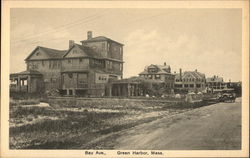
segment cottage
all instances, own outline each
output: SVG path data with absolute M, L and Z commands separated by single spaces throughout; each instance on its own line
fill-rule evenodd
M 211 93 L 216 92 L 220 92 L 224 89 L 226 88 L 226 82 L 225 84 L 222 77 L 219 77 L 214 75 L 213 77 L 207 78 L 206 79 L 206 85 L 208 92 L 213 92 Z
M 171 73 L 171 68 L 170 66 L 166 64 L 166 62 L 165 61 L 164 65 L 156 65 L 152 64 L 148 66 L 145 67 L 144 71 L 139 74 L 139 76 L 147 80 L 151 80 L 161 82 L 165 84 L 165 87 L 168 92 L 172 92 L 170 91 L 173 90 L 174 86 L 174 81 L 175 77 L 174 74 Z
M 193 71 L 188 71 L 182 72 L 182 69 L 180 69 L 180 73 L 179 74 L 175 74 L 175 90 L 178 91 L 195 92 L 200 91 L 204 91 L 205 89 L 205 84 L 206 80 L 205 78 L 205 74 L 198 72 L 197 70 Z

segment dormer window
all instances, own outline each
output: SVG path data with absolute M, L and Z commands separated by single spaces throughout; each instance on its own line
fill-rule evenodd
M 153 73 L 157 72 L 157 69 L 155 68 L 149 68 L 148 71 L 152 73 Z

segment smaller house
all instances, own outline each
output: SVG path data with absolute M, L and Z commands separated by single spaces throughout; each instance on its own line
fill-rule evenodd
M 221 77 L 216 76 L 214 75 L 215 76 L 206 79 L 206 83 L 207 91 L 209 92 L 213 92 L 211 93 L 215 92 L 219 92 L 226 88 L 227 87 L 225 83 L 223 82 L 223 78 Z
M 180 73 L 179 74 L 175 74 L 175 91 L 179 91 L 194 92 L 200 92 L 205 90 L 205 83 L 206 81 L 205 74 L 198 72 L 197 69 L 194 71 L 188 71 L 182 72 L 182 69 L 180 69 Z
M 139 76 L 147 80 L 150 80 L 162 82 L 165 84 L 165 87 L 168 92 L 171 92 L 174 88 L 174 81 L 175 77 L 174 74 L 171 73 L 171 68 L 170 66 L 166 64 L 166 62 L 165 61 L 164 65 L 158 65 L 152 64 L 148 66 L 145 67 L 144 71 L 139 74 Z

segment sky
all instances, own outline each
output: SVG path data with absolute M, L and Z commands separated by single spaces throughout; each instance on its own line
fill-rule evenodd
M 225 81 L 241 81 L 241 68 L 242 36 L 241 9 L 139 9 L 99 9 L 35 9 L 24 9 L 17 8 L 11 9 L 10 44 L 10 73 L 24 71 L 26 67 L 24 60 L 37 46 L 42 46 L 55 49 L 64 50 L 68 49 L 69 40 L 73 40 L 77 43 L 87 38 L 87 31 L 92 31 L 94 36 L 105 36 L 119 42 L 124 44 L 124 77 L 137 76 L 148 65 L 153 64 L 157 64 L 161 65 L 165 62 L 171 66 L 172 72 L 176 71 L 178 73 L 180 68 L 184 71 L 193 71 L 196 69 L 200 72 L 205 73 L 207 78 L 215 75 L 223 77 Z

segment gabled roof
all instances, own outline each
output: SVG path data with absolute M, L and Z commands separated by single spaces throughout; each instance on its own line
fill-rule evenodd
M 170 66 L 168 65 L 158 65 L 152 64 L 150 65 L 145 67 L 144 71 L 138 74 L 141 74 L 139 75 L 146 74 L 152 74 L 148 72 L 148 68 L 154 67 L 158 69 L 158 72 L 153 73 L 156 74 L 172 74 L 170 73 L 166 70 L 170 69 Z
M 123 45 L 123 44 L 113 40 L 104 36 L 96 36 L 98 37 L 93 37 L 93 38 L 81 41 L 82 43 L 91 42 L 105 41 L 111 41 L 121 45 Z
M 56 59 L 64 57 L 62 56 L 68 51 L 66 50 L 58 50 L 44 47 L 38 46 L 30 53 L 30 54 L 25 60 L 25 61 L 28 60 L 29 60 L 29 59 L 37 50 L 41 50 L 47 54 L 48 55 L 48 59 Z
M 205 78 L 205 74 L 201 73 L 197 71 L 186 71 L 182 73 L 182 78 L 187 78 L 187 76 L 192 76 L 194 78 Z M 177 79 L 180 79 L 180 74 L 179 73 L 175 75 L 176 80 Z
M 85 54 L 89 57 L 92 57 L 97 58 L 101 56 L 92 49 L 92 48 L 85 46 L 77 44 L 75 44 L 62 56 L 64 57 L 75 47 L 77 47 L 85 53 L 87 53 Z

